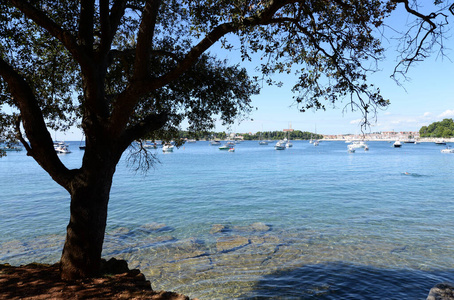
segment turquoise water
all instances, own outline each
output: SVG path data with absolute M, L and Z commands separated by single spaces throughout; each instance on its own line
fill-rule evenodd
M 118 165 L 112 188 L 106 237 L 103 256 L 127 259 L 130 268 L 140 268 L 156 290 L 172 290 L 203 299 L 426 299 L 429 290 L 434 284 L 445 281 L 454 282 L 454 228 L 452 187 L 454 183 L 454 154 L 440 154 L 442 147 L 431 143 L 405 144 L 399 149 L 386 142 L 369 142 L 369 151 L 358 150 L 350 155 L 344 142 L 321 142 L 317 148 L 305 141 L 294 141 L 294 147 L 283 151 L 275 151 L 272 144 L 261 146 L 252 141 L 238 144 L 234 153 L 219 150 L 205 142 L 189 144 L 166 155 L 157 150 L 159 162 L 145 175 L 128 166 L 126 156 Z M 0 160 L 0 261 L 16 265 L 34 262 L 53 263 L 59 260 L 69 217 L 69 195 L 61 188 L 24 152 L 13 152 Z M 80 167 L 83 151 L 78 151 L 78 143 L 71 143 L 72 154 L 59 156 L 68 167 Z

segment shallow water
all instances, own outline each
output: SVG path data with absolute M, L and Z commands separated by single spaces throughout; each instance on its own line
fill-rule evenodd
M 160 162 L 146 175 L 132 171 L 124 159 L 118 166 L 112 188 L 104 255 L 127 259 L 131 268 L 140 268 L 151 282 L 154 289 L 174 290 L 201 299 L 425 299 L 432 285 L 444 281 L 453 281 L 454 241 L 453 198 L 450 192 L 454 182 L 454 154 L 440 154 L 441 147 L 432 143 L 404 144 L 402 148 L 392 148 L 388 142 L 369 142 L 369 151 L 358 150 L 350 155 L 344 142 L 321 142 L 317 148 L 305 141 L 294 141 L 294 147 L 283 151 L 275 151 L 272 144 L 261 146 L 252 141 L 238 144 L 234 153 L 219 150 L 205 142 L 189 144 L 168 154 L 156 152 Z M 0 262 L 22 264 L 34 261 L 53 263 L 59 259 L 69 216 L 69 195 L 55 183 L 22 151 L 0 159 Z M 72 154 L 60 156 L 68 167 L 80 167 L 83 152 L 77 149 L 78 143 L 71 143 Z

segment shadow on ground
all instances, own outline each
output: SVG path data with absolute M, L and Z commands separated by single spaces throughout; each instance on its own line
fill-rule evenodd
M 413 300 L 426 299 L 431 288 L 439 282 L 454 282 L 454 270 L 434 271 L 430 272 L 417 270 L 392 270 L 382 269 L 365 266 L 350 265 L 339 263 L 309 265 L 296 269 L 279 272 L 266 276 L 256 284 L 253 292 L 244 295 L 239 299 L 326 299 L 341 300 L 350 299 L 358 300 L 362 299 L 373 300 L 391 299 L 402 300 Z

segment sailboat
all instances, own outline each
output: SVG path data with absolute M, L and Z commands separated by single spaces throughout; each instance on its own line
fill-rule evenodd
M 86 146 L 85 141 L 83 144 L 82 142 L 84 139 L 84 137 L 82 137 L 79 147 L 80 150 L 85 150 Z
M 313 144 L 314 146 L 318 146 L 319 144 L 319 143 L 318 139 L 314 139 L 316 140 L 313 140 Z M 315 136 L 316 134 L 316 125 L 315 127 Z
M 290 141 L 289 139 L 289 135 L 287 131 L 287 137 L 285 145 L 286 149 L 287 148 L 293 147 L 293 145 Z
M 267 141 L 262 139 L 262 132 L 260 132 L 260 138 L 259 145 L 268 145 L 268 142 Z

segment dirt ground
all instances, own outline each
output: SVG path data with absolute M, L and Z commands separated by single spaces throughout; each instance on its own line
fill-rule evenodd
M 175 300 L 191 300 L 187 297 L 176 293 L 163 291 L 157 292 L 152 290 L 150 282 L 145 277 L 139 270 L 129 270 L 120 274 L 105 275 L 99 278 L 88 279 L 71 282 L 61 281 L 59 274 L 59 264 L 52 265 L 32 264 L 16 267 L 5 264 L 0 266 L 0 299 L 26 299 L 28 300 L 35 299 L 132 299 Z

